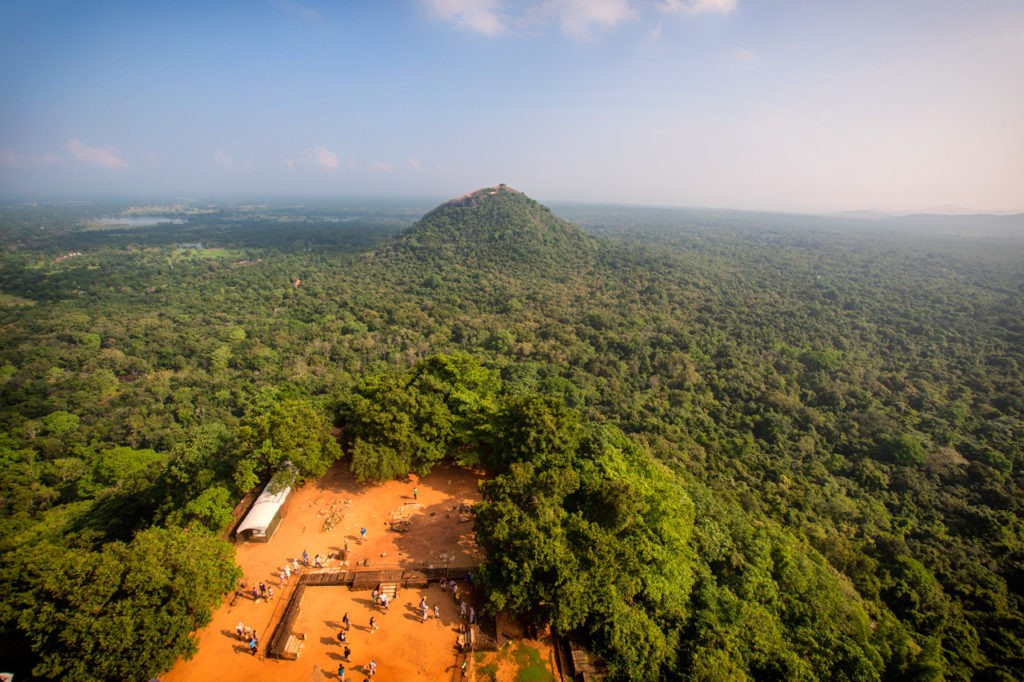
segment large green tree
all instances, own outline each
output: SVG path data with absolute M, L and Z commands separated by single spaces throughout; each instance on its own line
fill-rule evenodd
M 179 656 L 195 653 L 195 631 L 209 623 L 214 603 L 235 587 L 241 574 L 233 560 L 233 550 L 228 544 L 201 530 L 151 528 L 138 533 L 130 543 L 113 542 L 96 551 L 39 544 L 10 559 L 5 566 L 5 588 L 18 605 L 17 623 L 39 660 L 32 673 L 44 679 L 103 681 L 148 679 L 169 668 Z
M 245 454 L 237 466 L 235 480 L 238 487 L 244 490 L 251 488 L 261 479 L 268 479 L 272 474 L 278 485 L 285 486 L 292 485 L 302 480 L 322 476 L 332 463 L 341 457 L 341 450 L 333 434 L 333 424 L 325 408 L 309 398 L 281 397 L 278 391 L 268 391 L 261 394 L 249 407 L 238 428 L 237 435 L 240 446 Z

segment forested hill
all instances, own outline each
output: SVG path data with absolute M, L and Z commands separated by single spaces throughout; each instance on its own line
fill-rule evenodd
M 114 207 L 26 207 L 0 214 L 0 662 L 45 679 L 127 680 L 153 677 L 193 646 L 189 636 L 235 579 L 229 546 L 217 538 L 239 498 L 290 459 L 303 477 L 314 477 L 339 457 L 365 479 L 425 469 L 446 456 L 492 469 L 475 528 L 491 559 L 479 575 L 489 603 L 576 633 L 606 657 L 614 679 L 687 680 L 1012 680 L 1024 667 L 1024 239 L 970 239 L 835 229 L 828 218 L 710 214 L 695 222 L 671 211 L 590 209 L 589 238 L 519 192 L 493 187 L 439 207 L 414 223 L 409 211 L 311 207 L 225 207 L 178 213 L 176 225 L 101 227 L 91 221 Z
M 526 275 L 579 266 L 594 249 L 593 240 L 577 227 L 557 217 L 547 208 L 522 193 L 503 185 L 478 190 L 444 203 L 429 212 L 394 241 L 393 249 L 411 254 L 420 264 L 442 261 L 447 265 L 462 264 L 477 269 L 514 270 Z

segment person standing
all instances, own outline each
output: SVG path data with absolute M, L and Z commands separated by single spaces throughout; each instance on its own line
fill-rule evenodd
M 274 596 L 274 592 L 272 588 L 272 586 L 268 586 L 267 591 L 267 600 L 268 602 L 272 601 L 272 600 Z
M 345 679 L 345 675 L 346 671 L 343 663 L 338 665 L 338 674 L 339 680 L 344 681 Z
M 435 620 L 436 618 L 440 624 L 440 613 L 439 604 L 435 603 L 434 609 L 433 609 Z
M 367 529 L 363 526 L 360 531 L 360 541 L 361 543 L 365 542 L 366 537 L 367 533 Z
M 418 500 L 418 489 L 419 488 L 415 487 L 413 489 L 413 496 L 414 500 Z
M 350 657 L 351 651 L 348 645 L 345 645 L 343 653 L 344 660 L 347 662 L 350 661 Z
M 350 621 L 349 616 L 347 612 L 345 612 L 342 619 L 342 623 L 347 631 L 350 629 Z
M 374 616 L 371 616 L 369 623 L 370 633 L 374 633 L 377 629 L 377 625 L 376 620 Z
M 377 665 L 375 661 L 371 659 L 368 665 L 368 676 L 372 678 L 376 672 Z
M 305 549 L 302 551 L 303 563 L 308 566 L 309 564 L 309 557 L 308 553 Z
M 243 634 L 245 627 L 243 623 L 239 621 L 235 628 L 238 639 L 241 640 L 243 636 Z

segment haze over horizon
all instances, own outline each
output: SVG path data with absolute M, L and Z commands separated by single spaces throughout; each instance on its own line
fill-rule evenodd
M 1024 211 L 1024 5 L 996 0 L 818 3 L 723 0 L 423 0 L 416 2 L 340 3 L 292 1 L 151 4 L 126 2 L 43 2 L 0 2 L 0 81 L 5 103 L 0 113 L 0 194 L 95 195 L 454 196 L 501 181 L 543 201 L 601 202 L 792 211 L 911 211 L 951 205 L 977 211 Z

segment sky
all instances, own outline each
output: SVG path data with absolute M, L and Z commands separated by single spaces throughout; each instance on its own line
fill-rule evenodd
M 443 199 L 503 182 L 539 200 L 820 212 L 855 210 L 901 211 L 956 207 L 980 211 L 1024 211 L 1024 1 L 1004 0 L 261 0 L 200 2 L 0 0 L 0 195 L 213 197 L 218 196 L 417 197 Z

